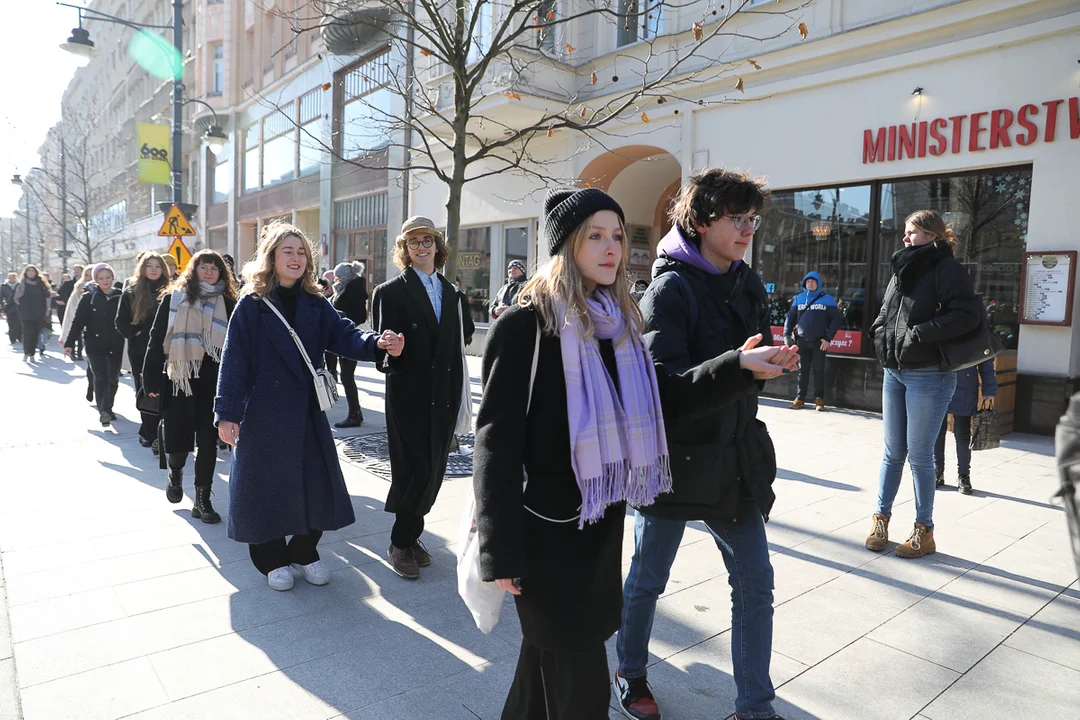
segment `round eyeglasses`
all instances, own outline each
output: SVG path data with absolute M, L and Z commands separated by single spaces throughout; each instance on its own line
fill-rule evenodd
M 416 239 L 412 239 L 407 242 L 407 247 L 412 250 L 418 250 L 421 246 L 425 248 L 430 248 L 434 245 L 435 241 L 432 237 L 426 237 L 421 240 Z
M 733 219 L 733 224 L 736 229 L 743 232 L 752 222 L 753 231 L 757 231 L 761 225 L 762 217 L 760 214 L 751 216 L 746 214 L 739 214 L 737 215 L 725 215 L 722 217 L 728 217 Z

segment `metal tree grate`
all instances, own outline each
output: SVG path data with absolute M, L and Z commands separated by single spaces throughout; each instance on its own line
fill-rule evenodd
M 349 462 L 387 481 L 391 480 L 391 468 L 387 433 L 377 433 L 346 438 L 339 442 L 339 452 Z M 475 437 L 471 434 L 456 436 L 461 450 L 465 450 L 466 454 L 459 453 L 449 453 L 444 477 L 467 477 L 473 475 L 472 449 Z

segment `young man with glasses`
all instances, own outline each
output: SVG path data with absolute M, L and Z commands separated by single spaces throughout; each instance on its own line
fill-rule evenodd
M 396 358 L 388 356 L 377 368 L 387 374 L 385 408 L 392 479 L 384 510 L 396 514 L 387 554 L 393 570 L 403 578 L 416 579 L 433 558 L 420 540 L 425 518 L 435 501 L 442 483 L 455 426 L 465 377 L 461 343 L 469 344 L 475 328 L 463 296 L 439 272 L 449 255 L 449 248 L 429 217 L 415 216 L 405 221 L 394 246 L 393 261 L 403 273 L 375 288 L 372 298 L 372 324 L 377 333 L 392 327 L 406 336 L 408 350 Z
M 764 526 L 775 496 L 770 488 L 776 473 L 775 451 L 764 424 L 756 420 L 758 385 L 747 383 L 754 390 L 705 417 L 665 416 L 674 491 L 659 496 L 653 505 L 636 509 L 634 558 L 625 584 L 622 625 L 617 640 L 619 667 L 612 682 L 623 714 L 636 720 L 658 720 L 662 716 L 647 681 L 648 647 L 658 598 L 664 591 L 687 521 L 705 521 L 727 566 L 733 601 L 731 638 L 736 718 L 776 718 L 772 705 L 775 695 L 769 672 L 772 640 L 773 574 Z M 763 182 L 733 171 L 712 168 L 688 180 L 671 212 L 672 230 L 659 242 L 652 283 L 639 303 L 645 319 L 645 339 L 653 358 L 668 373 L 680 373 L 725 352 L 772 342 L 766 290 L 759 276 L 742 260 L 758 227 L 768 192 Z M 717 707 L 718 717 L 729 710 Z

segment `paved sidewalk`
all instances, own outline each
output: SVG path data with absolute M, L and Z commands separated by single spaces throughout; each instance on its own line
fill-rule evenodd
M 426 540 L 436 559 L 420 580 L 411 584 L 395 576 L 384 561 L 392 517 L 381 510 L 388 483 L 343 463 L 358 522 L 326 536 L 320 550 L 333 575 L 329 587 L 315 588 L 299 580 L 291 593 L 272 592 L 250 564 L 245 547 L 227 539 L 224 524 L 210 526 L 191 520 L 191 462 L 182 505 L 164 500 L 165 473 L 137 440 L 131 377 L 124 377 L 115 410 L 122 419 L 103 432 L 85 398 L 84 368 L 56 355 L 29 366 L 5 342 L 0 348 L 0 690 L 0 719 L 90 720 L 95 718 L 305 720 L 309 718 L 496 720 L 509 685 L 521 636 L 510 603 L 493 634 L 481 635 L 456 594 L 454 541 L 468 479 L 449 480 L 428 520 Z M 776 574 L 776 615 L 772 672 L 784 718 L 979 720 L 1015 714 L 1026 719 L 1075 717 L 1080 703 L 1080 597 L 1062 512 L 1048 502 L 1057 485 L 1050 439 L 1012 434 L 998 451 L 975 454 L 973 498 L 939 491 L 935 516 L 940 553 L 914 562 L 863 550 L 874 502 L 882 432 L 878 416 L 853 412 L 790 411 L 777 401 L 763 400 L 762 418 L 770 427 L 778 449 L 777 503 L 768 528 Z M 730 662 L 730 598 L 723 563 L 709 535 L 696 523 L 688 530 L 655 622 L 650 679 L 667 720 L 730 718 L 735 691 Z M 362 366 L 359 373 L 367 423 L 358 432 L 382 431 L 382 384 L 377 372 Z M 912 483 L 906 478 L 892 520 L 894 539 L 905 540 L 913 519 Z M 229 454 L 220 452 L 214 502 L 219 511 L 227 510 Z M 632 533 L 628 532 L 624 561 L 631 559 Z M 476 380 L 480 359 L 470 358 Z M 331 419 L 345 415 L 343 401 Z

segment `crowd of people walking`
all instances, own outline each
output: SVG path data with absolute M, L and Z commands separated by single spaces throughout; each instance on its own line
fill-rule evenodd
M 839 325 L 835 303 L 818 271 L 808 272 L 785 323 L 785 343 L 773 345 L 765 283 L 744 259 L 770 195 L 764 182 L 739 172 L 713 168 L 691 178 L 677 194 L 647 289 L 631 284 L 625 211 L 599 188 L 552 190 L 546 197 L 541 228 L 549 259 L 532 273 L 517 259 L 507 267 L 507 283 L 492 301 L 482 372 L 484 391 L 475 422 L 474 480 L 480 576 L 513 596 L 524 636 L 502 718 L 606 719 L 612 691 L 623 714 L 637 720 L 660 720 L 661 711 L 648 680 L 649 645 L 658 598 L 664 592 L 688 521 L 703 521 L 727 569 L 732 598 L 732 655 L 736 719 L 776 718 L 770 669 L 774 579 L 766 533 L 777 469 L 773 440 L 758 414 L 758 395 L 767 380 L 799 371 L 795 409 L 806 403 L 813 378 L 815 407 L 825 410 L 825 355 Z M 475 331 L 467 297 L 441 274 L 451 249 L 432 219 L 415 215 L 402 224 L 392 257 L 401 274 L 369 291 L 362 263 L 344 262 L 320 279 L 310 240 L 293 224 L 266 225 L 252 259 L 236 277 L 231 259 L 213 250 L 200 250 L 177 275 L 166 256 L 146 252 L 121 288 L 108 264 L 76 269 L 56 293 L 32 264 L 0 286 L 11 339 L 32 360 L 54 299 L 66 355 L 87 358 L 88 400 L 96 400 L 100 425 L 111 426 L 125 342 L 140 411 L 139 442 L 158 454 L 170 503 L 183 500 L 186 459 L 194 453 L 194 518 L 210 524 L 222 520 L 211 501 L 218 450 L 231 446 L 227 536 L 248 546 L 251 562 L 275 591 L 291 589 L 296 571 L 314 586 L 331 581 L 317 550 L 322 535 L 356 520 L 326 413 L 343 385 L 349 412 L 338 428 L 357 428 L 364 420 L 355 379 L 356 363 L 371 362 L 386 376 L 385 411 L 392 477 L 384 509 L 395 516 L 386 552 L 389 568 L 412 581 L 435 560 L 423 541 L 425 521 L 439 494 L 455 433 L 472 410 L 465 353 Z M 936 212 L 920 211 L 907 219 L 903 247 L 892 256 L 893 275 L 871 334 L 883 372 L 884 454 L 867 550 L 883 551 L 904 463 L 912 468 L 916 500 L 913 532 L 895 554 L 912 559 L 934 552 L 933 492 L 943 485 L 946 413 L 955 415 L 959 491 L 972 492 L 964 424 L 996 394 L 992 363 L 945 368 L 938 346 L 972 335 L 984 313 L 966 271 L 953 255 L 954 236 Z M 627 512 L 633 514 L 633 555 L 623 580 L 623 536 Z M 605 642 L 615 635 L 618 665 L 609 675 Z

